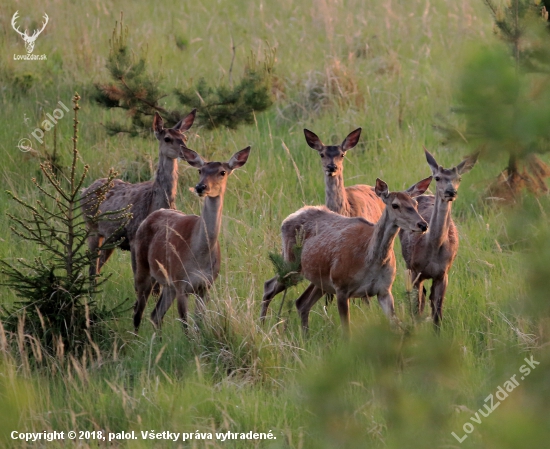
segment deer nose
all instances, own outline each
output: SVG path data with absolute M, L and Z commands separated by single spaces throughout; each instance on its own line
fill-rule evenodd
M 423 232 L 426 232 L 428 228 L 428 225 L 424 222 L 419 222 L 417 225 L 419 229 Z
M 196 193 L 200 195 L 206 190 L 207 186 L 204 184 L 203 184 L 200 183 L 195 186 Z
M 328 164 L 327 166 L 327 170 L 332 173 L 336 171 L 337 169 L 336 165 L 334 164 Z
M 449 189 L 445 190 L 445 195 L 453 198 L 456 197 L 457 193 L 457 190 L 455 189 Z

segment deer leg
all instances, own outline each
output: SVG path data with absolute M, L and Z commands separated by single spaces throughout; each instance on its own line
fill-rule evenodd
M 414 285 L 413 288 L 417 295 L 418 300 L 417 305 L 415 312 L 417 316 L 421 316 L 423 314 L 425 306 L 426 290 L 423 284 L 424 280 L 419 278 Z M 416 274 L 413 272 L 414 280 Z
M 188 303 L 188 295 L 185 290 L 185 286 L 181 285 L 176 288 L 177 308 L 179 316 L 183 326 L 184 330 L 186 330 L 188 325 L 187 317 Z M 201 306 L 202 300 L 196 292 L 196 307 L 197 311 L 204 306 Z
M 261 321 L 264 321 L 270 303 L 273 298 L 279 293 L 286 289 L 285 285 L 280 282 L 278 276 L 276 276 L 269 280 L 264 283 L 264 293 L 263 297 L 260 317 Z
M 90 265 L 89 270 L 89 274 L 91 278 L 95 277 L 100 272 L 98 267 L 100 254 L 98 254 L 100 243 L 100 236 L 95 232 L 91 232 L 88 237 L 88 244 L 89 250 L 91 254 L 97 254 Z
M 313 306 L 323 295 L 323 291 L 317 287 L 313 284 L 310 284 L 302 294 L 296 301 L 296 305 L 299 314 L 301 318 L 302 326 L 303 331 L 307 333 L 309 327 L 308 320 L 310 311 Z
M 195 294 L 195 321 L 197 322 L 201 321 L 204 316 L 206 309 L 206 304 L 209 300 L 209 291 L 206 289 L 202 289 Z
M 336 295 L 339 314 L 340 316 L 344 337 L 349 338 L 350 333 L 349 324 L 350 320 L 349 307 L 349 298 L 347 293 L 338 290 Z
M 394 304 L 394 300 L 391 291 L 390 291 L 377 295 L 378 301 L 382 309 L 388 320 L 392 321 L 395 317 Z
M 154 309 L 151 314 L 151 318 L 156 328 L 160 328 L 162 323 L 163 318 L 169 308 L 172 304 L 176 295 L 176 288 L 172 285 L 165 285 Z
M 425 305 L 425 301 L 427 292 L 425 286 L 424 288 L 423 282 L 420 282 L 418 288 L 419 309 L 418 310 L 419 315 L 422 315 L 424 311 Z
M 102 250 L 100 252 L 100 256 L 98 259 L 98 266 L 97 273 L 99 274 L 102 268 L 111 256 L 115 250 L 114 248 L 110 248 L 112 249 L 108 249 Z
M 133 317 L 135 332 L 137 333 L 140 325 L 145 307 L 152 288 L 151 279 L 149 273 L 145 273 L 147 274 L 136 275 L 135 280 L 135 288 L 137 296 L 137 299 L 134 305 L 134 317 Z
M 442 316 L 443 303 L 446 290 L 448 283 L 448 277 L 446 273 L 442 278 L 438 279 L 434 279 L 432 285 L 430 294 L 430 298 L 432 309 L 432 316 L 434 324 L 438 330 L 441 324 Z

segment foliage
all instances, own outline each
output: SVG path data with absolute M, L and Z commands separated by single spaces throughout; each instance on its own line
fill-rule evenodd
M 235 86 L 221 84 L 216 87 L 209 86 L 205 79 L 201 78 L 195 86 L 184 91 L 179 90 L 175 91 L 181 104 L 189 108 L 196 108 L 198 112 L 197 117 L 200 123 L 210 129 L 222 126 L 233 129 L 237 128 L 241 123 L 250 124 L 254 123 L 254 114 L 268 109 L 273 103 L 271 96 L 271 80 L 275 57 L 275 53 L 272 49 L 263 64 L 257 61 L 255 55 L 251 55 L 245 68 L 243 76 Z
M 157 104 L 164 96 L 159 87 L 160 77 L 148 74 L 146 59 L 146 51 L 142 50 L 138 60 L 128 46 L 128 28 L 124 26 L 122 12 L 120 22 L 116 22 L 110 42 L 110 51 L 106 66 L 114 82 L 102 84 L 95 84 L 95 90 L 94 97 L 97 103 L 108 109 L 119 108 L 126 110 L 131 119 L 131 126 L 120 124 L 116 122 L 111 122 L 105 125 L 109 134 L 128 133 L 133 137 L 151 129 L 153 115 L 157 112 L 161 113 L 165 121 L 173 126 L 183 115 L 176 111 L 168 111 Z
M 106 109 L 119 108 L 126 110 L 131 119 L 130 127 L 113 121 L 105 125 L 110 135 L 125 133 L 136 136 L 150 129 L 153 115 L 158 111 L 171 127 L 184 116 L 180 111 L 164 109 L 158 102 L 167 95 L 160 88 L 161 76 L 150 74 L 147 68 L 146 52 L 142 51 L 137 60 L 128 45 L 128 28 L 124 26 L 121 13 L 120 25 L 116 23 L 110 42 L 110 53 L 106 65 L 113 82 L 95 84 L 95 100 Z M 174 90 L 180 102 L 185 108 L 198 109 L 198 122 L 210 129 L 222 126 L 234 129 L 240 125 L 254 123 L 254 112 L 261 112 L 269 108 L 273 102 L 271 98 L 271 78 L 276 54 L 271 50 L 264 62 L 258 62 L 253 53 L 246 64 L 243 76 L 234 87 L 230 80 L 230 85 L 210 86 L 203 77 L 192 87 L 184 91 Z M 187 45 L 187 41 L 180 37 L 176 37 L 177 48 L 184 49 Z
M 547 125 L 550 119 L 550 50 L 547 44 L 549 36 L 547 23 L 540 16 L 540 7 L 531 0 L 515 0 L 503 7 L 496 7 L 491 0 L 485 0 L 493 15 L 497 34 L 508 45 L 509 53 L 496 45 L 476 50 L 471 56 L 463 71 L 458 98 L 460 105 L 459 111 L 465 115 L 467 122 L 466 137 L 473 145 L 484 145 L 487 151 L 494 157 L 504 154 L 509 158 L 507 168 L 490 188 L 491 196 L 508 199 L 515 198 L 524 186 L 535 192 L 548 192 L 544 179 L 550 175 L 550 169 L 533 154 L 547 152 L 550 148 L 550 131 Z
M 269 252 L 268 257 L 275 269 L 276 274 L 281 282 L 288 287 L 298 284 L 303 278 L 300 273 L 301 267 L 301 254 L 303 246 L 303 230 L 297 230 L 296 232 L 295 243 L 292 248 L 294 259 L 291 261 L 286 261 L 282 255 L 278 253 Z
M 87 240 L 90 234 L 83 220 L 83 212 L 80 207 L 80 201 L 90 201 L 85 197 L 81 197 L 80 190 L 86 178 L 89 167 L 85 165 L 81 174 L 76 173 L 79 154 L 77 149 L 79 97 L 76 93 L 73 99 L 74 109 L 73 157 L 69 176 L 65 175 L 47 162 L 41 163 L 40 168 L 47 182 L 44 187 L 34 178 L 33 182 L 43 199 L 36 200 L 36 204 L 25 201 L 11 191 L 7 193 L 30 214 L 26 217 L 18 217 L 11 213 L 6 214 L 14 224 L 11 229 L 14 234 L 24 240 L 35 243 L 40 253 L 31 261 L 18 257 L 16 265 L 10 260 L 0 260 L 0 271 L 8 278 L 1 284 L 13 289 L 21 300 L 10 306 L 2 305 L 2 319 L 7 332 L 16 333 L 21 327 L 49 352 L 63 351 L 78 352 L 96 336 L 105 334 L 106 328 L 102 321 L 115 312 L 100 309 L 93 298 L 99 287 L 105 280 L 96 275 L 89 274 L 88 269 L 98 259 L 98 254 L 87 251 Z M 105 184 L 96 191 L 101 203 L 110 187 L 116 174 L 111 170 Z M 109 219 L 109 215 L 98 212 L 91 219 L 96 221 Z M 127 217 L 125 209 L 113 213 Z M 105 245 L 102 249 L 114 247 Z

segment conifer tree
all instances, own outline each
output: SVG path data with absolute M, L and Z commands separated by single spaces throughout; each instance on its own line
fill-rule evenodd
M 184 115 L 180 110 L 173 110 L 162 107 L 158 102 L 169 95 L 161 87 L 161 77 L 148 70 L 146 52 L 142 50 L 137 58 L 128 43 L 128 28 L 124 26 L 122 13 L 121 18 L 115 25 L 110 43 L 110 51 L 106 66 L 113 81 L 95 84 L 94 98 L 99 104 L 108 109 L 123 109 L 131 119 L 130 125 L 113 121 L 105 125 L 109 134 L 126 133 L 132 136 L 147 135 L 150 129 L 155 112 L 159 112 L 170 127 L 178 122 Z M 198 109 L 197 119 L 199 123 L 210 129 L 223 126 L 234 129 L 243 124 L 251 124 L 254 120 L 254 114 L 264 111 L 272 105 L 271 84 L 274 62 L 274 52 L 271 48 L 264 61 L 259 62 L 253 53 L 247 63 L 242 77 L 235 85 L 231 82 L 214 86 L 201 79 L 194 86 L 184 90 L 173 90 L 185 111 L 194 108 Z
M 89 252 L 86 242 L 90 234 L 83 219 L 81 202 L 90 200 L 81 196 L 81 189 L 88 173 L 88 165 L 79 170 L 78 135 L 79 94 L 73 97 L 74 123 L 72 162 L 69 174 L 57 170 L 48 162 L 41 163 L 40 168 L 44 178 L 43 186 L 33 177 L 40 198 L 34 202 L 26 201 L 12 192 L 7 193 L 27 212 L 22 217 L 13 213 L 7 214 L 12 223 L 11 230 L 16 237 L 33 244 L 37 255 L 32 261 L 22 258 L 0 261 L 0 272 L 5 276 L 0 284 L 12 289 L 20 299 L 12 305 L 1 305 L 0 310 L 1 319 L 6 330 L 15 334 L 22 325 L 25 333 L 31 335 L 48 351 L 56 352 L 61 344 L 63 351 L 78 353 L 90 342 L 106 335 L 107 329 L 103 321 L 115 312 L 117 308 L 107 311 L 99 307 L 94 297 L 105 278 L 90 274 L 89 266 L 96 261 L 99 254 Z M 95 192 L 101 203 L 117 174 L 111 170 L 104 185 Z M 127 209 L 103 214 L 99 211 L 91 218 L 96 221 L 107 220 L 113 215 L 129 216 Z M 109 245 L 100 249 L 111 248 L 116 245 Z
M 495 32 L 508 50 L 497 44 L 477 51 L 469 60 L 462 77 L 459 94 L 460 107 L 458 111 L 465 115 L 467 126 L 465 136 L 468 141 L 476 146 L 482 145 L 491 157 L 506 155 L 508 162 L 505 169 L 489 189 L 489 196 L 514 201 L 524 187 L 536 193 L 549 191 L 544 179 L 550 175 L 550 169 L 537 155 L 550 150 L 550 66 L 550 37 L 547 21 L 541 15 L 541 7 L 538 2 L 531 0 L 513 0 L 504 6 L 498 6 L 491 0 L 484 0 L 495 21 Z

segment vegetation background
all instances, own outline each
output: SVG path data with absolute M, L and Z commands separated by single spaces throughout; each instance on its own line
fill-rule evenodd
M 263 282 L 274 274 L 266 254 L 280 248 L 280 221 L 303 205 L 324 203 L 324 182 L 319 157 L 305 144 L 302 128 L 314 130 L 325 143 L 338 143 L 358 125 L 364 129 L 359 147 L 349 152 L 345 166 L 345 184 L 371 184 L 380 176 L 394 190 L 403 189 L 430 174 L 421 149 L 424 144 L 446 168 L 456 164 L 473 148 L 444 142 L 434 126 L 443 121 L 461 129 L 461 119 L 452 113 L 462 67 L 471 49 L 498 44 L 489 12 L 481 1 L 314 0 L 165 2 L 127 1 L 4 1 L 0 6 L 1 193 L 0 209 L 16 214 L 19 208 L 4 191 L 10 189 L 29 202 L 39 198 L 30 178 L 39 176 L 39 163 L 53 148 L 53 132 L 46 133 L 45 145 L 24 154 L 16 143 L 37 128 L 60 100 L 68 106 L 75 90 L 81 95 L 79 150 L 83 161 L 91 166 L 90 182 L 114 168 L 132 183 L 150 178 L 158 147 L 155 138 L 109 137 L 102 123 L 125 117 L 118 111 L 106 111 L 90 100 L 94 84 L 108 79 L 105 67 L 111 33 L 123 10 L 131 49 L 146 49 L 149 66 L 165 90 L 184 89 L 201 77 L 212 83 L 227 82 L 232 58 L 231 41 L 237 46 L 233 72 L 239 75 L 251 51 L 260 56 L 276 48 L 273 107 L 239 130 L 192 128 L 188 146 L 211 160 L 223 160 L 249 144 L 253 149 L 249 163 L 228 182 L 221 239 L 222 270 L 213 290 L 204 329 L 184 336 L 174 307 L 167 314 L 162 341 L 145 321 L 139 335 L 133 335 L 130 310 L 111 325 L 111 351 L 90 353 L 86 359 L 30 355 L 25 335 L 14 336 L 20 350 L 13 351 L 0 327 L 0 442 L 2 447 L 70 447 L 70 442 L 28 444 L 10 439 L 10 431 L 76 430 L 206 432 L 273 431 L 276 441 L 195 441 L 171 445 L 177 447 L 360 448 L 448 447 L 497 448 L 546 447 L 550 438 L 550 357 L 548 351 L 548 268 L 550 260 L 547 199 L 526 199 L 519 209 L 489 208 L 483 201 L 484 188 L 505 167 L 506 159 L 483 160 L 465 177 L 452 212 L 461 237 L 459 255 L 451 271 L 441 334 L 434 335 L 431 323 L 411 320 L 401 258 L 394 290 L 397 312 L 407 331 L 391 331 L 378 305 L 352 307 L 353 340 L 342 341 L 336 306 L 319 303 L 312 313 L 310 338 L 303 339 L 295 312 L 286 307 L 287 325 L 278 324 L 273 313 L 263 328 L 258 319 Z M 135 299 L 129 254 L 117 251 L 105 268 L 112 275 L 97 300 L 109 306 Z M 530 353 L 541 364 L 480 424 L 469 421 L 487 397 L 515 373 Z M 51 20 L 35 44 L 35 54 L 47 54 L 47 61 L 13 61 L 13 54 L 24 54 L 23 42 L 9 24 L 15 10 L 35 28 L 45 11 Z M 36 257 L 40 250 L 10 234 L 8 217 L 0 215 L 0 258 L 7 260 Z M 187 190 L 197 182 L 197 172 L 181 162 L 177 208 L 187 213 L 199 213 L 200 201 Z M 58 122 L 57 141 L 62 166 L 70 163 L 72 117 L 68 114 Z M 117 447 L 167 447 L 167 442 L 140 441 L 118 442 Z M 465 422 L 474 424 L 474 431 L 460 444 L 450 433 L 462 436 Z M 1 303 L 10 305 L 17 297 L 7 288 L 0 289 Z M 75 447 L 97 447 L 97 441 L 77 441 Z M 291 290 L 289 297 L 297 297 L 304 285 Z M 177 101 L 171 96 L 163 99 L 168 107 Z

